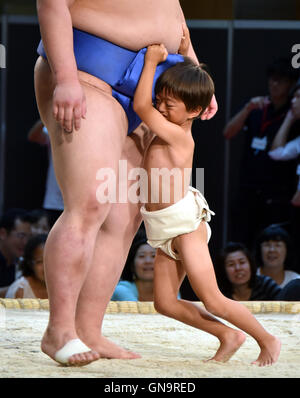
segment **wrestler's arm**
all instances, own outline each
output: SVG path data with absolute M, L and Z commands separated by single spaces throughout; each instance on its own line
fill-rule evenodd
M 192 59 L 198 64 L 200 64 L 200 63 L 195 52 L 191 41 L 189 32 L 184 15 L 182 9 L 181 10 L 181 15 L 183 31 L 183 37 L 186 41 L 187 34 L 188 36 L 188 44 L 184 54 Z M 215 95 L 213 95 L 211 102 L 207 109 L 205 110 L 201 116 L 202 121 L 203 120 L 208 120 L 212 118 L 216 113 L 218 110 L 218 106 Z M 180 46 L 181 48 L 182 44 L 182 39 Z M 179 49 L 179 54 L 180 52 L 180 47 Z
M 168 121 L 158 110 L 153 107 L 152 100 L 152 86 L 156 68 L 158 64 L 166 59 L 167 55 L 167 51 L 163 45 L 152 45 L 154 46 L 149 46 L 145 57 L 144 67 L 135 92 L 133 106 L 134 110 L 142 120 L 150 129 L 153 133 L 161 138 L 167 143 L 173 145 L 184 140 L 185 138 L 184 130 L 179 126 Z M 149 47 L 151 52 L 151 56 L 149 56 Z
M 69 8 L 75 0 L 37 0 L 37 10 L 41 34 L 47 57 L 54 79 L 56 85 L 53 96 L 53 113 L 54 117 L 66 131 L 72 131 L 73 123 L 76 130 L 80 128 L 81 117 L 85 117 L 86 111 L 86 106 L 84 93 L 78 79 L 77 67 L 73 50 L 73 37 L 72 22 Z

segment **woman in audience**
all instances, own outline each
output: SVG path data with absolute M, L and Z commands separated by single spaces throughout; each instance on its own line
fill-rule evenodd
M 216 275 L 219 287 L 222 293 L 229 298 L 239 301 L 268 300 L 278 300 L 281 290 L 281 289 L 270 277 L 256 274 L 256 266 L 252 257 L 248 250 L 242 243 L 230 242 L 225 247 L 217 260 L 215 265 L 216 269 Z
M 46 287 L 44 275 L 43 258 L 44 246 L 47 236 L 46 234 L 39 234 L 30 238 L 25 248 L 23 258 L 20 263 L 20 268 L 22 272 L 22 276 L 10 285 L 6 294 L 6 298 L 34 298 L 47 299 L 48 295 Z
M 147 239 L 144 233 L 139 233 L 135 238 L 130 249 L 123 273 L 111 299 L 113 301 L 153 301 L 154 295 L 153 297 L 154 262 L 156 250 L 147 243 Z
M 271 277 L 281 288 L 285 287 L 288 283 L 294 279 L 300 278 L 299 274 L 289 269 L 293 268 L 293 257 L 294 253 L 291 244 L 291 240 L 287 231 L 278 225 L 274 224 L 264 229 L 260 234 L 257 239 L 255 251 L 255 257 L 257 266 L 259 267 L 257 271 L 258 275 L 265 275 Z

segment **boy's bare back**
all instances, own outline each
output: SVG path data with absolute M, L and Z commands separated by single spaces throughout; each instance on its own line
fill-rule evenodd
M 192 110 L 188 110 L 185 103 L 175 94 L 163 87 L 161 91 L 156 93 L 156 103 L 154 107 L 151 96 L 152 90 L 153 76 L 157 65 L 165 60 L 168 54 L 164 44 L 158 45 L 150 45 L 147 49 L 143 71 L 135 94 L 134 103 L 134 108 L 141 118 L 149 127 L 155 136 L 145 154 L 143 166 L 147 173 L 148 181 L 148 197 L 146 198 L 146 210 L 153 211 L 168 207 L 180 200 L 186 195 L 190 182 L 190 178 L 193 160 L 194 142 L 191 131 L 193 119 L 198 116 L 202 108 L 197 106 Z M 169 192 L 169 196 L 164 195 L 165 191 Z

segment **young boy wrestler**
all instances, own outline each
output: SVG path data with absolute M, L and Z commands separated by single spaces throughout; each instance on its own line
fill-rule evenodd
M 211 212 L 201 193 L 183 182 L 189 180 L 183 171 L 192 168 L 194 145 L 191 129 L 193 120 L 203 112 L 209 103 L 214 91 L 213 82 L 205 71 L 188 59 L 168 69 L 158 80 L 155 88 L 156 94 L 156 108 L 152 104 L 151 93 L 154 73 L 158 64 L 166 59 L 167 53 L 163 44 L 148 46 L 143 71 L 134 98 L 134 108 L 138 115 L 149 127 L 155 135 L 145 155 L 144 164 L 148 177 L 149 196 L 141 210 L 145 225 L 149 244 L 157 248 L 154 270 L 154 304 L 157 311 L 165 315 L 212 334 L 219 339 L 220 345 L 212 360 L 226 362 L 244 342 L 246 337 L 242 331 L 229 327 L 218 320 L 212 314 L 229 322 L 250 335 L 256 340 L 260 348 L 260 353 L 254 364 L 261 366 L 270 365 L 276 362 L 279 356 L 281 343 L 278 339 L 267 332 L 245 306 L 222 295 L 218 288 L 207 242 L 210 236 L 210 230 L 207 223 Z M 167 202 L 163 194 L 162 178 L 155 189 L 150 171 L 164 168 L 169 171 L 176 170 L 181 172 L 182 189 L 176 187 L 175 178 L 170 182 L 170 198 Z M 179 288 L 186 273 L 194 291 L 205 306 L 206 310 L 193 303 L 177 298 Z

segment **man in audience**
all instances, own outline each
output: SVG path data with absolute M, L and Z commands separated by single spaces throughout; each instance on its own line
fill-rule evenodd
M 15 281 L 16 277 L 17 269 L 16 263 L 19 257 L 23 255 L 25 246 L 31 234 L 31 228 L 30 219 L 28 216 L 26 211 L 21 209 L 10 209 L 1 216 L 0 223 L 0 297 L 5 297 L 6 292 L 10 284 Z
M 292 67 L 289 59 L 283 58 L 278 58 L 267 68 L 268 96 L 253 98 L 229 121 L 224 130 L 225 139 L 233 139 L 240 131 L 245 130 L 245 144 L 240 171 L 240 180 L 231 210 L 232 227 L 230 239 L 236 241 L 242 241 L 247 247 L 251 248 L 258 232 L 270 224 L 277 223 L 290 222 L 292 209 L 291 199 L 296 187 L 296 160 L 290 160 L 282 163 L 271 159 L 268 154 L 275 136 L 281 126 L 290 107 L 290 94 L 297 82 L 300 73 Z M 289 140 L 293 139 L 297 133 L 299 127 L 295 123 L 289 136 Z

